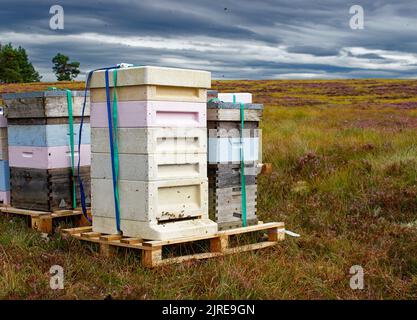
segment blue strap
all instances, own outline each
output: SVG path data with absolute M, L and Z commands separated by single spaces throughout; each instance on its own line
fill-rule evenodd
M 88 215 L 87 210 L 85 198 L 85 192 L 80 173 L 81 153 L 81 147 L 82 131 L 83 127 L 86 102 L 87 93 L 89 88 L 90 82 L 92 75 L 95 71 L 106 70 L 118 68 L 118 66 L 114 66 L 116 67 L 101 68 L 93 70 L 88 73 L 85 86 L 84 97 L 80 126 L 79 133 L 78 150 L 79 154 L 77 167 L 79 188 L 80 188 L 80 194 L 82 210 L 83 214 L 87 220 L 91 223 L 92 221 Z
M 111 156 L 112 175 L 114 203 L 115 204 L 116 226 L 117 231 L 119 232 L 121 231 L 120 226 L 120 216 L 117 186 L 117 179 L 115 161 L 114 143 L 112 114 L 110 98 L 109 80 L 109 76 L 108 71 L 110 70 L 105 70 L 106 97 L 107 111 L 108 119 L 109 137 Z

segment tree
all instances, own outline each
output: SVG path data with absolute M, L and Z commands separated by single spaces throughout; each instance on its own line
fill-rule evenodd
M 41 78 L 38 72 L 34 69 L 33 65 L 29 61 L 25 49 L 19 46 L 18 48 L 13 48 L 12 44 L 10 43 L 2 46 L 0 43 L 0 83 L 7 83 L 30 82 L 39 82 Z
M 54 64 L 53 70 L 56 76 L 58 81 L 70 81 L 77 77 L 80 72 L 79 68 L 80 64 L 78 61 L 69 62 L 69 57 L 64 55 L 60 53 L 59 53 L 51 60 Z

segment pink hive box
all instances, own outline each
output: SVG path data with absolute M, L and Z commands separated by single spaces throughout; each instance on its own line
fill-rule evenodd
M 119 127 L 131 128 L 140 127 L 206 127 L 206 103 L 186 102 L 158 101 L 124 101 L 118 103 L 118 123 Z M 91 108 L 91 112 L 90 123 L 92 128 L 107 127 L 108 125 L 107 107 L 106 103 L 92 103 Z
M 13 167 L 41 169 L 54 169 L 71 167 L 71 154 L 69 146 L 47 147 L 37 147 L 15 146 L 9 146 L 9 166 Z M 89 166 L 91 161 L 91 150 L 90 145 L 81 145 L 81 161 L 80 166 Z M 78 159 L 78 145 L 75 148 L 75 164 L 77 167 Z

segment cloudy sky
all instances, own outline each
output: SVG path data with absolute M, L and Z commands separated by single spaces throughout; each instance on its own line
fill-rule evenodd
M 104 0 L 38 1 L 0 0 L 0 43 L 11 43 L 25 47 L 36 69 L 43 75 L 43 80 L 54 80 L 51 58 L 59 51 L 80 62 L 83 73 L 92 69 L 126 62 L 138 65 L 154 65 L 202 69 L 212 71 L 213 78 L 284 79 L 357 78 L 381 77 L 386 78 L 417 78 L 417 0 L 369 0 L 365 1 L 325 0 L 264 0 L 260 1 L 234 0 L 219 1 L 215 0 L 130 0 L 112 1 Z M 64 30 L 50 30 L 50 6 L 60 4 L 64 10 Z M 364 11 L 364 29 L 350 29 L 352 14 L 348 11 L 352 5 L 361 5 Z M 82 73 L 77 79 L 85 79 Z

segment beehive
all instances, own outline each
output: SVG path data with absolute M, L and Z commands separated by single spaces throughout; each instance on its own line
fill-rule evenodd
M 72 199 L 73 185 L 78 183 L 72 173 L 69 120 L 68 116 L 67 91 L 52 91 L 6 94 L 2 95 L 6 105 L 5 112 L 8 119 L 8 159 L 10 167 L 11 203 L 16 208 L 50 211 L 61 209 L 71 209 L 73 205 Z M 85 108 L 84 133 L 81 142 L 81 166 L 80 173 L 85 184 L 86 194 L 88 202 L 90 198 L 89 192 L 90 170 L 90 142 L 89 103 Z M 78 162 L 79 153 L 78 146 L 79 132 L 84 96 L 84 91 L 72 91 L 72 97 L 74 124 L 74 154 L 75 166 Z M 79 205 L 80 197 L 77 186 L 77 204 Z
M 196 236 L 217 232 L 217 225 L 208 219 L 207 141 L 206 130 L 206 109 L 207 89 L 211 84 L 211 77 L 209 72 L 182 69 L 151 67 L 130 67 L 117 70 L 117 99 L 118 121 L 117 139 L 119 154 L 119 164 L 118 181 L 120 208 L 120 231 L 126 236 L 155 240 L 163 240 L 185 236 Z M 92 202 L 93 228 L 94 232 L 109 233 L 119 232 L 116 228 L 115 205 L 113 195 L 113 180 L 109 142 L 108 116 L 107 112 L 104 71 L 98 71 L 93 74 L 90 87 L 91 97 L 92 184 Z M 109 74 L 109 85 L 113 87 L 113 70 Z M 110 99 L 113 100 L 113 88 L 110 89 Z
M 242 215 L 241 148 L 243 141 L 243 151 L 245 168 L 246 198 L 246 221 L 249 226 L 255 224 L 259 221 L 256 215 L 257 195 L 257 181 L 258 165 L 261 161 L 261 132 L 259 128 L 259 122 L 262 116 L 263 104 L 253 104 L 250 93 L 222 94 L 212 91 L 208 95 L 207 111 L 208 149 L 209 206 L 210 218 L 218 223 L 220 230 L 242 226 Z M 244 111 L 244 130 L 241 137 L 241 103 L 243 103 Z
M 7 131 L 7 120 L 3 114 L 4 112 L 3 107 L 0 107 L 0 203 L 7 205 L 10 203 L 10 174 L 8 158 L 8 152 Z

